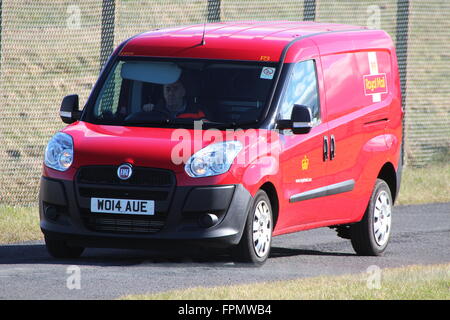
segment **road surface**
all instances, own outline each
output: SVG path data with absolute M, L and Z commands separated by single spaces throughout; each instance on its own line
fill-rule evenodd
M 381 268 L 401 267 L 402 265 L 450 263 L 450 203 L 421 205 L 395 207 L 393 217 L 393 231 L 391 241 L 384 256 L 380 257 L 364 257 L 356 256 L 351 246 L 350 241 L 338 238 L 335 231 L 327 228 L 306 231 L 274 238 L 271 256 L 264 266 L 257 268 L 235 263 L 226 255 L 182 257 L 172 253 L 131 250 L 87 249 L 80 259 L 58 261 L 49 256 L 42 241 L 5 245 L 0 245 L 0 299 L 113 299 L 124 295 L 157 292 L 199 286 L 212 286 L 292 279 L 296 278 L 354 273 L 365 273 L 369 266 L 375 265 Z

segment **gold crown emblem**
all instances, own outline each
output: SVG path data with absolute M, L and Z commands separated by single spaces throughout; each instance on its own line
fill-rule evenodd
M 306 155 L 305 155 L 302 161 L 302 170 L 307 170 L 309 166 L 309 160 Z

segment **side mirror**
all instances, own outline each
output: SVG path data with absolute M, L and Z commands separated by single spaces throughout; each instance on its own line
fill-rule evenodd
M 301 105 L 294 105 L 292 111 L 290 120 L 279 120 L 277 123 L 279 129 L 291 129 L 294 134 L 305 134 L 310 132 L 313 126 L 312 121 L 312 117 L 310 109 L 308 107 Z
M 63 122 L 69 124 L 70 124 L 80 119 L 81 112 L 78 110 L 79 106 L 79 99 L 78 95 L 74 94 L 73 95 L 69 95 L 64 97 L 61 104 L 60 111 L 60 116 Z

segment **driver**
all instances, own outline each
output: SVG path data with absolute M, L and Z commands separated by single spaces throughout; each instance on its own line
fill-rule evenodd
M 164 102 L 156 104 L 156 106 L 152 104 L 147 104 L 142 107 L 146 111 L 153 111 L 153 110 L 167 114 L 172 118 L 181 118 L 200 119 L 205 118 L 205 113 L 197 107 L 191 106 L 188 105 L 186 97 L 186 90 L 182 82 L 179 80 L 173 83 L 164 85 L 163 90 Z

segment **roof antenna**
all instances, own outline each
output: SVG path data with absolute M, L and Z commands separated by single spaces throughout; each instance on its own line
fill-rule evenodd
M 206 22 L 204 22 L 203 27 L 202 39 L 200 45 L 204 45 L 206 44 L 205 37 Z

